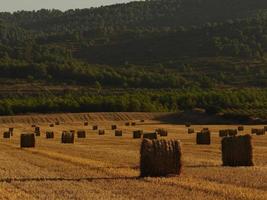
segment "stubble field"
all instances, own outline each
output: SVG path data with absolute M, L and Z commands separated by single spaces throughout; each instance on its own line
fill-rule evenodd
M 0 199 L 191 199 L 267 199 L 267 135 L 261 136 L 253 136 L 255 167 L 222 167 L 220 144 L 220 140 L 217 130 L 227 128 L 236 128 L 238 125 L 209 125 L 211 126 L 197 125 L 193 126 L 197 131 L 207 126 L 212 132 L 212 144 L 208 146 L 195 145 L 195 134 L 187 134 L 187 128 L 183 125 L 168 124 L 153 120 L 161 114 L 141 113 L 101 113 L 97 114 L 75 114 L 41 115 L 6 117 L 0 117 L 0 127 L 1 134 L 10 127 L 15 127 L 14 136 L 10 139 L 3 139 L 2 134 L 0 141 Z M 132 139 L 132 130 L 154 131 L 157 127 L 169 130 L 169 139 L 173 138 L 181 140 L 183 156 L 183 168 L 181 176 L 165 178 L 139 178 L 139 151 L 141 139 Z M 24 149 L 19 148 L 21 132 L 33 132 L 32 124 L 37 124 L 41 129 L 41 136 L 36 138 L 36 148 Z M 75 139 L 75 144 L 61 144 L 60 140 L 62 130 L 87 130 L 87 139 Z M 115 137 L 111 127 L 112 123 L 118 125 L 118 129 L 123 130 L 123 137 Z M 95 124 L 107 131 L 105 135 L 99 136 L 97 131 L 93 131 L 91 127 Z M 56 138 L 48 140 L 44 137 L 47 130 L 53 130 Z M 127 121 L 137 121 L 137 126 L 124 126 Z M 52 128 L 48 125 L 56 121 L 61 121 L 60 125 Z M 245 133 L 250 133 L 251 127 L 263 127 L 261 126 L 245 126 Z M 83 125 L 84 121 L 89 121 L 89 127 Z M 145 123 L 140 123 L 139 119 L 144 119 Z

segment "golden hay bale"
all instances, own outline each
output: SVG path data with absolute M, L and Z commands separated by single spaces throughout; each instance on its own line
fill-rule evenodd
M 191 127 L 191 123 L 190 122 L 186 122 L 185 125 L 187 127 Z
M 162 137 L 167 137 L 168 135 L 168 131 L 164 129 L 161 128 L 157 129 L 154 131 Z
M 219 137 L 227 137 L 228 135 L 227 130 L 219 130 Z
M 64 131 L 62 132 L 61 141 L 63 143 L 74 143 L 74 133 Z
M 41 135 L 40 128 L 41 127 L 35 127 L 35 128 L 34 132 L 36 136 L 40 136 Z
M 46 134 L 46 138 L 49 139 L 53 139 L 54 137 L 54 132 L 52 131 L 47 131 Z
M 206 132 L 209 131 L 209 128 L 204 128 L 203 127 L 202 132 Z
M 78 131 L 77 132 L 77 137 L 80 138 L 86 138 L 86 131 L 84 130 L 80 130 Z
M 21 134 L 20 143 L 20 147 L 23 148 L 28 148 L 35 147 L 35 135 L 32 133 L 27 134 L 29 133 L 25 134 Z
M 149 139 L 154 140 L 152 139 L 157 139 L 157 133 L 155 132 L 151 133 L 144 133 L 143 135 L 143 139 Z
M 252 137 L 249 135 L 245 135 L 243 136 L 226 137 L 221 140 L 221 146 L 222 156 L 223 166 L 252 166 L 254 165 L 253 160 L 253 154 Z
M 99 130 L 99 135 L 105 135 L 105 130 Z
M 53 127 L 54 127 L 54 124 L 51 124 L 48 126 Z
M 267 126 L 264 126 L 264 129 L 266 133 L 267 131 Z
M 84 126 L 88 126 L 90 124 L 88 122 L 84 122 Z
M 143 131 L 141 130 L 135 130 L 137 131 L 133 131 L 133 139 L 136 139 L 141 138 L 142 134 L 143 136 Z
M 55 125 L 60 125 L 60 123 L 61 122 L 57 121 L 56 120 Z
M 235 129 L 228 129 L 228 135 L 231 136 L 236 136 L 238 133 L 239 132 Z
M 132 122 L 131 125 L 132 126 L 136 126 L 136 122 Z
M 178 175 L 181 173 L 182 165 L 182 158 L 181 145 L 180 141 L 176 140 L 169 140 L 171 141 L 163 140 L 153 140 L 143 139 L 140 150 L 140 177 L 159 177 L 171 175 Z
M 32 124 L 31 127 L 33 127 L 33 128 L 37 126 L 34 124 Z
M 265 135 L 265 130 L 263 129 L 257 129 L 256 135 Z
M 204 132 L 198 132 L 196 136 L 196 142 L 197 144 L 206 145 L 210 145 L 211 143 L 211 136 L 210 131 L 204 131 L 206 132 L 202 131 Z
M 7 131 L 3 133 L 3 138 L 7 138 L 6 139 L 11 137 L 11 133 L 8 131 Z
M 244 131 L 244 126 L 239 126 L 238 129 L 238 131 Z
M 126 126 L 130 126 L 130 122 L 126 122 L 125 125 Z
M 122 136 L 122 130 L 115 130 L 115 136 L 120 137 Z
M 95 125 L 91 128 L 94 130 L 98 130 L 98 126 L 96 125 Z
M 251 130 L 251 134 L 256 134 L 257 133 L 257 129 L 256 128 L 252 128 Z
M 188 128 L 188 134 L 191 134 L 195 132 L 194 129 L 195 128 Z
M 144 123 L 146 121 L 144 120 L 140 120 L 141 123 Z
M 12 127 L 10 127 L 9 130 L 11 136 L 13 136 L 14 130 L 14 128 Z
M 112 125 L 111 128 L 112 130 L 116 130 L 117 129 L 117 125 Z

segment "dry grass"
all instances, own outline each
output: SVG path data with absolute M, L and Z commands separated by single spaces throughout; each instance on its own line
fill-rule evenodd
M 267 199 L 267 135 L 257 136 L 253 134 L 254 156 L 255 166 L 234 168 L 230 167 L 222 167 L 220 145 L 221 139 L 218 135 L 218 131 L 222 129 L 234 129 L 238 126 L 197 126 L 191 125 L 198 132 L 204 127 L 209 127 L 212 139 L 212 144 L 208 146 L 195 145 L 195 134 L 187 134 L 187 128 L 183 125 L 162 124 L 148 119 L 151 114 L 138 114 L 138 119 L 145 119 L 145 123 L 125 127 L 125 122 L 137 118 L 127 113 L 119 114 L 115 113 L 116 120 L 109 114 L 98 114 L 95 121 L 73 114 L 45 116 L 19 117 L 1 118 L 2 124 L 0 130 L 3 134 L 10 126 L 14 127 L 14 135 L 10 140 L 0 139 L 0 199 L 178 199 L 234 199 Z M 139 179 L 139 152 L 141 140 L 132 138 L 132 131 L 141 129 L 147 132 L 152 132 L 158 128 L 163 128 L 168 131 L 168 139 L 179 139 L 182 143 L 183 160 L 184 166 L 180 177 L 162 178 L 149 178 Z M 34 131 L 30 124 L 35 123 L 41 128 L 41 136 L 36 139 L 36 149 L 20 149 L 20 133 Z M 83 129 L 87 131 L 86 139 L 75 139 L 75 144 L 61 144 L 61 134 L 63 130 L 73 130 Z M 114 132 L 110 128 L 112 124 L 117 124 L 118 128 L 123 131 L 123 137 L 115 137 Z M 92 130 L 93 124 L 98 124 L 100 128 L 106 130 L 105 136 L 99 136 L 97 131 Z M 54 131 L 55 138 L 51 140 L 46 140 L 45 131 Z M 250 133 L 251 128 L 263 128 L 263 126 L 246 126 L 243 134 Z M 56 117 L 60 122 L 60 126 L 48 127 L 54 121 Z M 89 127 L 84 127 L 84 121 L 89 121 Z

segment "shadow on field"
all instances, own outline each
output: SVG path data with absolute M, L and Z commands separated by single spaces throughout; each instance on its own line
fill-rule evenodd
M 92 177 L 74 178 L 70 178 L 52 177 L 49 177 L 45 178 L 12 178 L 0 179 L 0 183 L 7 182 L 5 183 L 18 182 L 30 182 L 34 181 L 36 182 L 53 181 L 68 181 L 73 182 L 86 181 L 93 182 L 91 181 L 102 180 L 137 180 L 141 178 L 137 177 Z

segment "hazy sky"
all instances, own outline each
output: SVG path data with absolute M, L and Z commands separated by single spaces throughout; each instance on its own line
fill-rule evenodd
M 19 10 L 37 10 L 43 8 L 51 9 L 53 8 L 63 10 L 78 8 L 86 8 L 98 6 L 111 4 L 129 2 L 134 0 L 0 0 L 0 11 L 9 11 L 11 12 Z

